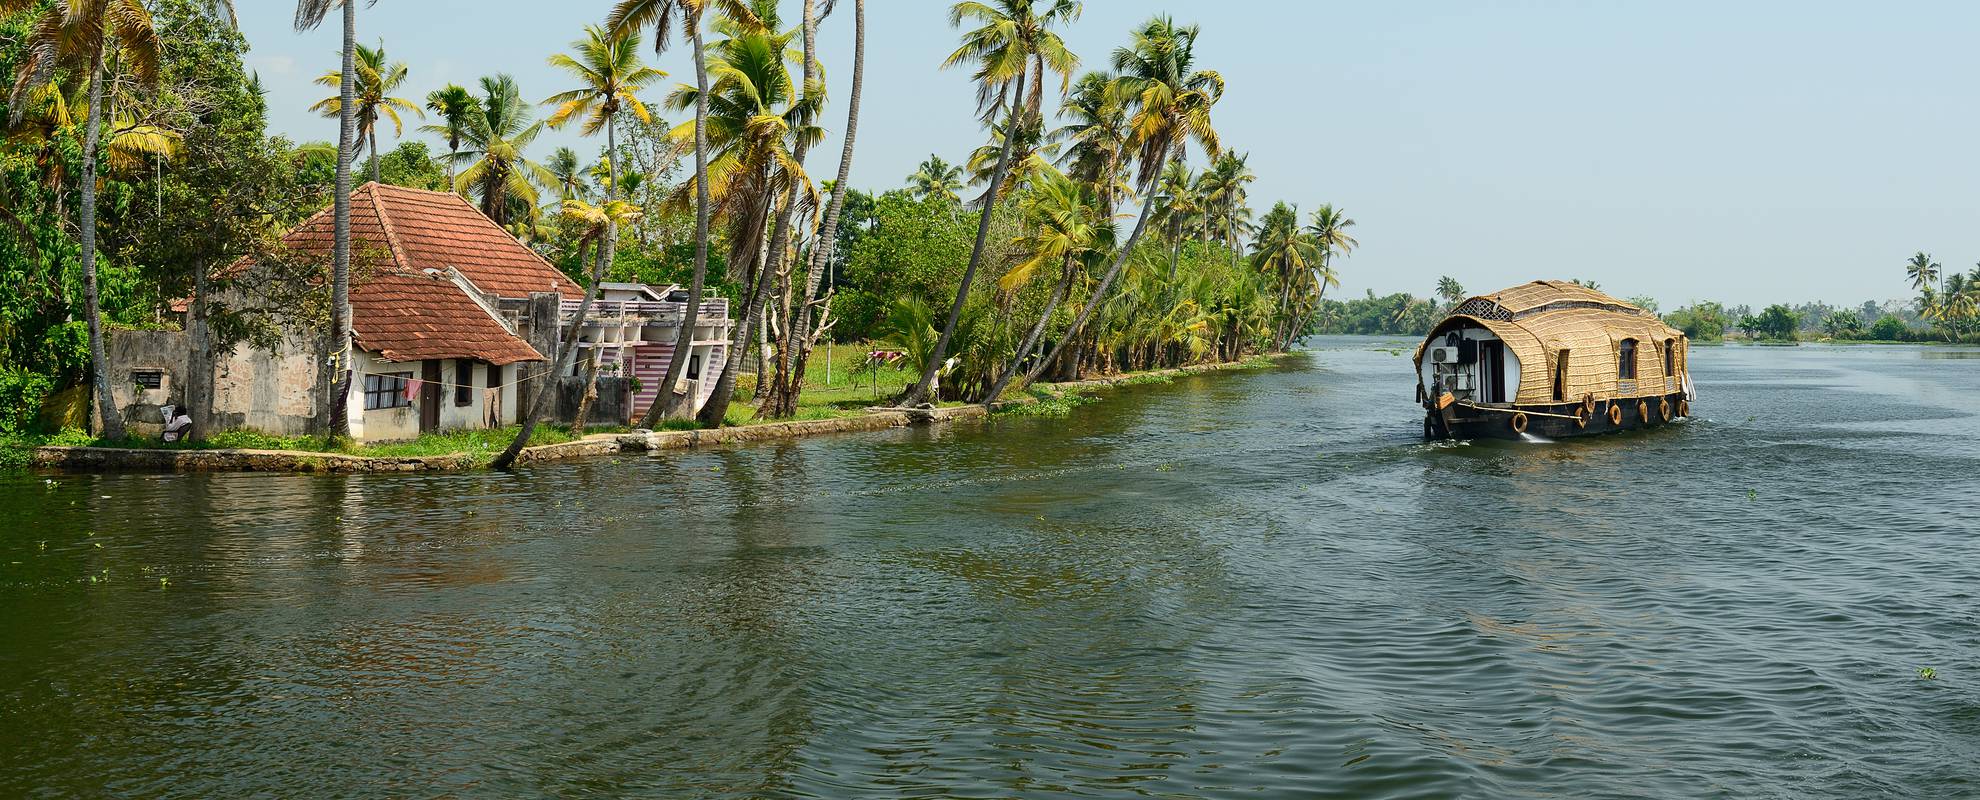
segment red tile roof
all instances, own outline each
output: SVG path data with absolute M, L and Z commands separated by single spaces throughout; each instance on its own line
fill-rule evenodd
M 543 359 L 542 355 L 513 334 L 445 273 L 450 266 L 483 292 L 517 299 L 539 291 L 575 292 L 576 285 L 458 195 L 367 183 L 352 194 L 353 329 L 360 345 L 397 362 L 461 357 L 502 364 Z M 328 260 L 334 243 L 334 216 L 326 208 L 282 237 L 291 250 Z
M 410 271 L 457 269 L 481 291 L 508 298 L 524 298 L 533 292 L 558 292 L 575 297 L 580 288 L 548 262 L 481 213 L 479 209 L 457 194 L 420 190 L 367 182 L 352 193 L 353 260 L 379 265 L 390 262 Z M 324 209 L 282 238 L 291 249 L 330 254 L 335 223 L 329 209 Z
M 390 360 L 404 362 L 431 359 L 473 359 L 500 365 L 545 359 L 534 348 L 513 334 L 447 276 L 408 273 L 394 269 L 372 274 L 352 290 L 353 325 L 358 345 Z

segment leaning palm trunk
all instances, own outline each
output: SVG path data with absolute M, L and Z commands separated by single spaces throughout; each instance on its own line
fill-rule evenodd
M 587 290 L 574 318 L 572 325 L 561 340 L 551 368 L 540 377 L 542 384 L 520 422 L 520 429 L 508 448 L 491 463 L 491 468 L 504 471 L 511 466 L 533 435 L 534 429 L 557 394 L 556 385 L 562 375 L 568 370 L 578 345 L 579 337 L 587 321 L 591 309 L 600 293 L 603 282 L 603 259 L 598 259 L 594 270 L 592 284 Z
M 1144 193 L 1144 203 L 1134 228 L 1107 271 L 1065 334 L 1046 358 L 1042 360 L 1026 376 L 1026 383 L 1035 382 L 1048 366 L 1053 363 L 1064 348 L 1078 337 L 1090 317 L 1106 299 L 1108 291 L 1130 258 L 1137 243 L 1144 234 L 1157 194 L 1151 180 Z M 1166 161 L 1170 146 L 1163 144 L 1154 163 L 1160 164 Z
M 1009 365 L 993 383 L 982 399 L 986 406 L 997 401 L 1017 373 L 1025 359 L 1032 353 L 1054 313 L 1067 294 L 1073 278 L 1070 255 L 1062 268 L 1062 276 L 1055 285 L 1042 314 L 1030 330 Z
M 81 184 L 80 233 L 80 257 L 83 269 L 85 312 L 94 391 L 98 413 L 101 419 L 101 436 L 107 439 L 122 439 L 126 434 L 123 418 L 114 401 L 113 387 L 103 340 L 96 260 L 97 158 L 100 140 L 103 82 L 103 43 L 94 48 L 89 77 L 87 130 L 85 138 Z
M 842 208 L 854 152 L 864 67 L 864 0 L 855 0 L 855 53 L 848 116 L 838 173 L 824 216 L 816 231 L 818 242 L 814 247 L 807 272 L 801 301 L 789 315 L 784 342 L 779 348 L 780 365 L 777 378 L 764 405 L 765 415 L 774 418 L 788 418 L 796 414 L 809 357 L 825 324 L 831 297 L 819 298 L 818 293 L 835 248 L 837 227 Z
M 326 433 L 333 439 L 350 438 L 349 395 L 351 384 L 351 310 L 349 306 L 351 245 L 351 164 L 357 151 L 355 105 L 356 2 L 341 2 L 343 17 L 343 43 L 340 88 L 340 126 L 338 160 L 335 177 L 334 220 L 330 336 L 324 400 L 325 404 Z
M 768 243 L 768 252 L 751 271 L 749 298 L 729 344 L 732 357 L 726 362 L 708 402 L 696 416 L 701 426 L 707 428 L 719 427 L 725 419 L 734 394 L 734 385 L 743 359 L 735 356 L 747 353 L 751 336 L 756 333 L 771 289 L 777 282 L 777 275 L 784 267 L 784 254 L 788 247 L 791 217 L 797 198 L 799 176 L 789 175 L 782 208 L 777 209 L 777 218 Z M 802 143 L 792 155 L 801 162 L 805 152 Z M 769 166 L 764 166 L 765 185 L 769 185 Z M 763 371 L 759 369 L 758 377 L 760 390 Z
M 929 395 L 967 300 L 973 279 L 983 257 L 997 201 L 998 191 L 1006 178 L 1014 143 L 1021 135 L 1027 72 L 1021 71 L 1015 80 L 1015 91 L 1010 97 L 1012 108 L 999 158 L 984 196 L 984 204 L 970 260 L 963 275 L 944 327 L 924 366 L 919 380 L 907 393 L 901 402 L 903 406 L 915 405 L 930 400 Z
M 696 199 L 695 252 L 692 277 L 682 321 L 668 367 L 652 403 L 642 416 L 639 427 L 651 429 L 663 418 L 675 414 L 680 398 L 674 388 L 684 373 L 692 352 L 704 293 L 709 247 L 709 230 L 711 195 L 708 187 L 707 138 L 706 129 L 708 84 L 703 43 L 698 18 L 690 18 L 688 22 L 691 32 L 697 88 L 694 134 Z M 694 395 L 700 394 L 697 390 L 689 393 L 688 406 L 690 414 L 694 411 Z M 730 353 L 732 359 L 740 356 Z

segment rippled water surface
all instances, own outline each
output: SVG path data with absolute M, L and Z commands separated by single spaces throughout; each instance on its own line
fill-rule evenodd
M 1973 514 L 1980 463 L 1980 363 L 1970 350 L 1894 347 L 1696 348 L 1697 420 L 1658 431 L 1550 444 L 1423 445 L 1404 341 L 1333 338 L 1271 369 L 1123 389 L 1063 420 L 1020 419 L 461 476 L 0 475 L 0 797 L 1699 797 L 1973 797 L 1980 788 L 1980 545 Z

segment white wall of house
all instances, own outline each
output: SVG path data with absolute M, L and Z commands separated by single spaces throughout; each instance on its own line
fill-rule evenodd
M 395 406 L 390 408 L 366 409 L 365 375 L 393 376 L 400 374 L 417 380 L 426 374 L 426 362 L 392 362 L 375 353 L 359 350 L 355 359 L 358 373 L 354 380 L 350 410 L 353 437 L 362 442 L 401 440 L 419 437 L 421 400 L 428 391 L 439 395 L 439 431 L 490 428 L 488 411 L 489 365 L 478 361 L 468 361 L 466 403 L 461 405 L 455 389 L 462 384 L 461 359 L 439 359 L 441 383 L 423 385 L 421 398 L 407 403 L 401 398 L 391 399 Z M 531 370 L 539 365 L 525 363 L 502 366 L 497 389 L 495 427 L 514 424 L 519 417 L 516 383 L 522 371 Z
M 417 402 L 406 402 L 402 395 L 396 398 L 379 398 L 381 406 L 389 402 L 390 407 L 367 409 L 368 388 L 373 382 L 367 377 L 388 377 L 400 375 L 414 379 L 421 377 L 423 366 L 420 362 L 392 362 L 373 352 L 354 348 L 354 372 L 348 408 L 352 437 L 361 442 L 389 441 L 416 438 L 419 434 L 419 410 Z

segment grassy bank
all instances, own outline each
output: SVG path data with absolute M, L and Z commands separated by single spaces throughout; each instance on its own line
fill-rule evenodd
M 334 442 L 322 436 L 277 436 L 246 430 L 221 431 L 201 441 L 164 442 L 159 439 L 133 436 L 117 440 L 102 439 L 73 428 L 53 435 L 16 436 L 0 439 L 0 468 L 20 468 L 28 466 L 32 449 L 44 446 L 94 447 L 155 450 L 264 450 L 338 454 L 369 457 L 406 457 L 464 455 L 483 467 L 510 444 L 518 430 L 511 428 L 453 431 L 427 434 L 413 440 L 364 444 Z M 531 446 L 558 444 L 575 440 L 567 426 L 538 425 L 529 441 Z M 587 427 L 586 434 L 625 432 L 626 427 Z

